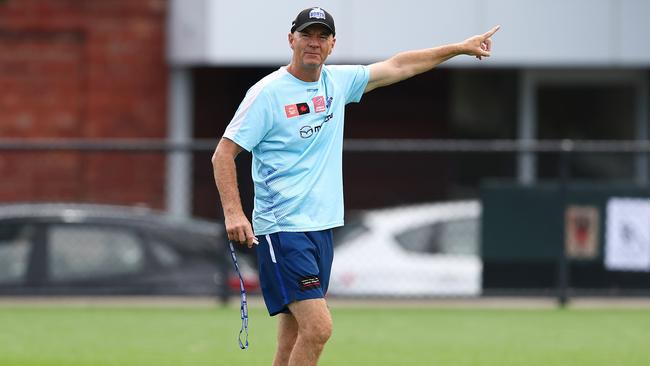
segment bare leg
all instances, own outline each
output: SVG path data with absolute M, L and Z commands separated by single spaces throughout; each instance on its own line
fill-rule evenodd
M 318 360 L 326 342 L 330 338 L 332 331 L 332 319 L 328 308 L 324 299 L 309 299 L 288 304 L 298 326 L 298 334 L 288 365 L 291 366 L 313 366 L 317 365 Z
M 298 324 L 295 318 L 292 314 L 286 314 L 282 313 L 278 315 L 278 336 L 277 341 L 278 345 L 275 357 L 273 362 L 273 366 L 287 366 L 298 335 Z

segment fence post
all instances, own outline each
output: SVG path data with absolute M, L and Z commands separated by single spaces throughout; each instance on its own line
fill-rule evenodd
M 192 142 L 192 72 L 186 68 L 172 67 L 169 74 L 168 142 L 181 144 Z M 192 151 L 187 149 L 167 150 L 167 159 L 165 189 L 166 210 L 171 214 L 178 217 L 185 218 L 192 216 L 192 166 L 193 158 Z
M 566 244 L 567 225 L 566 224 L 566 210 L 568 202 L 567 196 L 568 184 L 570 180 L 570 170 L 571 156 L 573 149 L 573 140 L 563 140 L 561 144 L 561 148 L 559 164 L 560 168 L 559 197 L 561 211 L 560 216 L 562 230 L 562 234 L 558 256 L 558 278 L 557 299 L 559 307 L 564 307 L 568 304 L 569 298 L 568 291 L 570 280 L 569 265 L 569 261 L 567 257 Z

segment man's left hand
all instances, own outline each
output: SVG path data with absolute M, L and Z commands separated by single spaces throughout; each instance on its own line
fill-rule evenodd
M 477 35 L 469 38 L 465 40 L 462 44 L 465 54 L 474 56 L 480 60 L 484 57 L 490 57 L 490 53 L 492 44 L 491 36 L 495 33 L 500 29 L 500 25 L 498 25 L 493 28 L 487 32 L 481 35 Z

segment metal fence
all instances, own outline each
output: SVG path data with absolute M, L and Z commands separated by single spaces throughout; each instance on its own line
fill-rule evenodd
M 336 252 L 330 287 L 330 296 L 376 298 L 476 297 L 494 295 L 555 296 L 562 305 L 572 296 L 650 296 L 650 220 L 648 176 L 650 141 L 424 140 L 346 140 L 344 146 L 344 166 L 346 201 L 346 226 L 335 231 Z M 209 162 L 216 140 L 176 142 L 161 140 L 0 139 L 1 202 L 87 202 L 147 206 L 172 212 L 175 216 L 192 215 L 219 221 L 222 216 Z M 241 191 L 246 212 L 252 211 L 252 188 L 249 181 L 250 157 L 238 158 Z M 4 248 L 0 239 L 0 255 L 16 251 Z M 0 258 L 3 267 L 10 268 L 10 263 Z M 80 250 L 78 260 L 85 261 Z

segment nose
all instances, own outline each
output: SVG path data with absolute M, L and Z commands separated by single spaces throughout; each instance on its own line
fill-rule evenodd
M 309 37 L 308 40 L 308 46 L 313 47 L 311 48 L 316 48 L 320 46 L 319 40 L 318 37 Z

